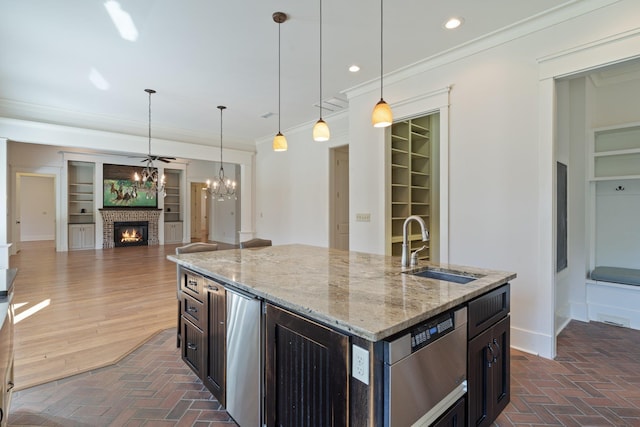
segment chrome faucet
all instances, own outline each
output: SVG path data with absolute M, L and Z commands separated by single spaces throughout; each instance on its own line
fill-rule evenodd
M 401 262 L 403 267 L 408 267 L 410 264 L 408 253 L 409 252 L 408 233 L 408 224 L 413 220 L 417 221 L 421 228 L 422 237 L 422 241 L 429 241 L 429 235 L 424 220 L 420 216 L 414 215 L 410 215 L 405 221 L 403 227 L 402 261 Z M 412 260 L 414 266 L 416 261 L 417 256 L 417 252 L 425 248 L 424 246 L 413 253 Z

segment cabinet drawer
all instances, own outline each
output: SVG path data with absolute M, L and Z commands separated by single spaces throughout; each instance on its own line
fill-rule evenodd
M 202 378 L 202 372 L 204 357 L 203 336 L 203 332 L 194 325 L 183 317 L 182 326 L 182 340 L 181 357 L 185 362 L 194 372 L 199 378 Z
M 507 284 L 473 300 L 468 303 L 468 338 L 471 339 L 497 322 L 508 314 L 510 310 L 510 284 Z
M 203 297 L 204 283 L 205 279 L 201 276 L 189 271 L 181 269 L 181 290 L 201 302 L 203 301 Z
M 199 329 L 204 329 L 204 321 L 205 317 L 204 304 L 187 294 L 183 292 L 181 303 L 181 308 L 182 316 L 190 321 L 196 325 Z

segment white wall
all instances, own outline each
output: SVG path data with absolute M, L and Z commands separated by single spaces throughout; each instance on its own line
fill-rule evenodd
M 517 272 L 518 276 L 512 283 L 512 345 L 552 358 L 555 351 L 554 312 L 555 282 L 553 237 L 553 173 L 555 162 L 554 136 L 546 131 L 554 116 L 553 85 L 543 85 L 539 59 L 626 31 L 637 30 L 640 2 L 622 1 L 587 14 L 568 15 L 564 21 L 519 38 L 514 36 L 479 44 L 479 49 L 464 48 L 462 56 L 455 52 L 413 67 L 422 71 L 414 76 L 406 69 L 385 79 L 385 98 L 394 108 L 419 95 L 451 85 L 449 128 L 449 240 L 450 262 Z M 370 112 L 379 97 L 379 88 L 372 84 L 369 91 L 358 87 L 349 98 L 351 249 L 384 254 L 384 132 L 370 126 Z M 315 212 L 315 218 L 325 224 L 326 204 L 317 204 L 308 194 L 310 185 L 326 186 L 326 155 L 305 156 L 297 151 L 286 157 L 263 150 L 257 152 L 258 214 L 263 213 L 261 228 L 266 235 L 287 236 L 282 240 L 306 243 L 325 243 L 327 232 L 307 237 L 297 220 L 289 221 L 291 214 L 277 215 L 282 212 L 297 211 L 299 203 L 311 203 L 323 212 Z M 562 63 L 562 69 L 576 72 L 594 64 L 595 57 L 587 54 L 579 63 Z M 275 179 L 297 179 L 295 184 L 286 190 L 273 185 Z M 371 213 L 371 223 L 353 222 L 354 213 Z M 612 58 L 631 55 L 627 50 L 606 52 Z M 306 180 L 298 172 L 304 171 L 314 175 Z
M 301 243 L 329 247 L 329 148 L 348 144 L 347 119 L 345 115 L 323 117 L 330 127 L 331 140 L 325 143 L 312 141 L 311 126 L 283 131 L 288 143 L 288 152 L 273 152 L 271 139 L 260 141 L 257 146 L 256 163 L 256 216 L 255 221 L 256 237 L 271 239 L 274 244 Z M 354 155 L 350 151 L 350 160 Z M 350 166 L 350 177 L 353 170 Z

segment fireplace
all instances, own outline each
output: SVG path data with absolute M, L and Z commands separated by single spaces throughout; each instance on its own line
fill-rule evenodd
M 103 248 L 114 248 L 116 239 L 114 236 L 114 223 L 119 222 L 147 222 L 148 226 L 147 245 L 151 246 L 159 244 L 158 233 L 158 225 L 161 209 L 135 209 L 131 208 L 121 209 L 107 209 L 103 208 L 99 210 L 102 216 L 103 224 Z
M 148 243 L 148 235 L 149 221 L 143 221 L 135 222 L 131 221 L 126 221 L 122 222 L 113 222 L 113 235 L 115 247 L 132 246 L 146 246 Z

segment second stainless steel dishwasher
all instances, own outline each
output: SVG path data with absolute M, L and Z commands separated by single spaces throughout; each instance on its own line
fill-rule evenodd
M 227 347 L 226 362 L 226 408 L 228 412 L 241 427 L 255 427 L 262 426 L 263 378 L 263 344 L 262 340 L 263 332 L 261 301 L 253 296 L 227 287 L 227 320 L 226 343 Z

